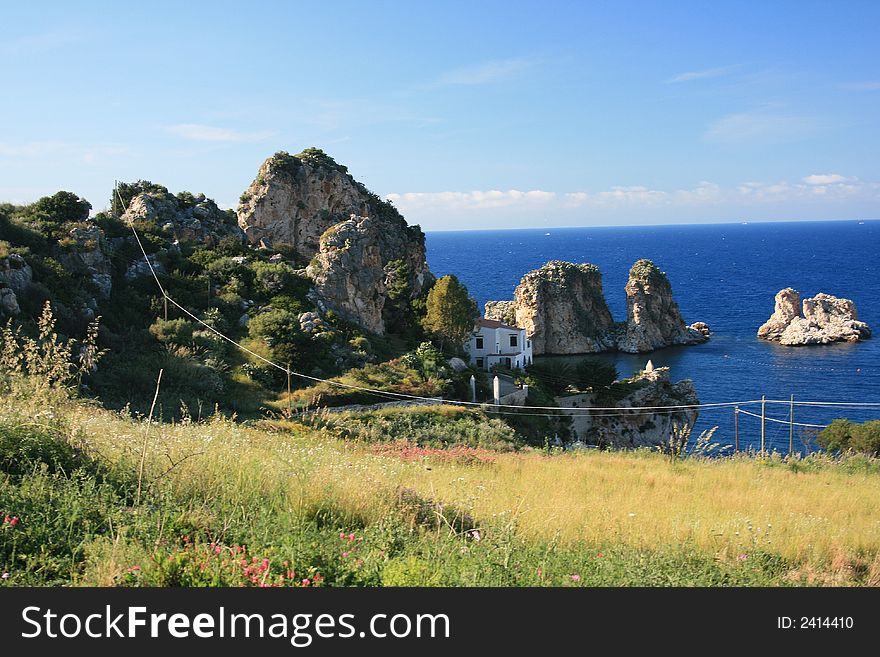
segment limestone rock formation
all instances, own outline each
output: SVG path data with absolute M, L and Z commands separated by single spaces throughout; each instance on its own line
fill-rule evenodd
M 406 277 L 399 289 L 404 290 L 404 302 L 419 295 L 432 278 L 425 262 L 424 235 L 417 226 L 408 227 L 402 219 L 390 224 L 387 220 L 352 215 L 349 219 L 333 226 L 321 236 L 319 250 L 307 269 L 308 275 L 313 279 L 320 306 L 334 310 L 347 320 L 354 322 L 375 333 L 384 334 L 386 324 L 386 312 L 390 305 L 389 282 L 396 276 Z
M 244 234 L 231 214 L 219 209 L 215 202 L 201 194 L 194 196 L 192 205 L 183 203 L 175 196 L 166 192 L 151 192 L 139 194 L 132 199 L 122 217 L 122 221 L 144 221 L 153 222 L 173 234 L 175 239 L 188 240 L 209 246 L 214 246 L 222 239 L 229 236 L 243 240 Z
M 510 325 L 516 325 L 516 307 L 514 301 L 487 301 L 484 306 L 484 318 L 492 320 L 500 321 Z
M 320 245 L 320 238 L 331 226 L 347 220 L 353 214 L 359 216 L 372 216 L 371 206 L 381 202 L 347 172 L 347 168 L 317 149 L 309 149 L 296 156 L 283 152 L 276 153 L 262 164 L 256 178 L 242 196 L 237 213 L 239 224 L 252 244 L 283 245 L 291 246 L 306 261 L 316 255 Z
M 647 369 L 625 382 L 633 390 L 625 397 L 612 403 L 604 401 L 593 394 L 586 394 L 555 398 L 560 407 L 580 409 L 572 419 L 572 431 L 574 440 L 605 447 L 627 448 L 660 445 L 669 441 L 674 426 L 694 425 L 699 414 L 696 408 L 684 408 L 671 412 L 657 412 L 649 410 L 641 410 L 637 407 L 678 406 L 699 405 L 699 400 L 692 380 L 683 380 L 675 383 L 671 383 L 669 367 Z M 582 410 L 597 406 L 605 407 L 610 405 L 623 409 L 613 415 L 598 411 L 594 414 L 587 414 Z
M 20 308 L 18 302 L 16 294 L 11 288 L 5 287 L 0 287 L 0 317 L 5 318 L 17 316 L 20 312 Z
M 871 336 L 871 330 L 865 322 L 859 321 L 855 305 L 852 300 L 839 298 L 823 293 L 803 300 L 803 317 L 799 310 L 800 294 L 792 288 L 785 288 L 775 295 L 775 311 L 766 323 L 759 328 L 757 334 L 759 338 L 776 341 L 787 346 L 826 344 L 837 342 L 856 342 Z
M 18 254 L 11 254 L 5 258 L 0 258 L 0 283 L 7 287 L 16 293 L 20 293 L 26 290 L 33 280 L 33 271 L 22 256 Z
M 86 277 L 91 280 L 98 298 L 105 300 L 109 298 L 112 290 L 112 278 L 113 266 L 109 255 L 111 250 L 105 239 L 103 230 L 95 224 L 71 229 L 66 245 L 58 256 L 58 260 L 67 271 L 72 274 Z
M 647 352 L 666 346 L 696 344 L 704 341 L 708 338 L 701 329 L 687 327 L 682 318 L 678 306 L 673 299 L 671 286 L 666 275 L 650 260 L 643 259 L 637 261 L 630 270 L 629 279 L 625 287 L 628 309 L 625 332 L 618 338 L 617 347 L 620 351 L 632 353 Z
M 409 302 L 419 296 L 433 279 L 426 262 L 424 235 L 418 226 L 410 226 L 391 204 L 383 201 L 351 176 L 346 169 L 320 150 L 309 149 L 295 157 L 281 151 L 267 159 L 261 167 L 255 180 L 243 195 L 238 211 L 239 224 L 251 243 L 292 247 L 294 256 L 304 263 L 309 262 L 306 272 L 315 284 L 313 301 L 321 311 L 334 310 L 344 318 L 376 333 L 383 334 L 388 325 L 395 325 L 410 309 Z
M 513 304 L 515 325 L 525 329 L 531 340 L 534 354 L 572 354 L 601 352 L 614 347 L 613 329 L 614 322 L 603 296 L 601 274 L 596 266 L 589 264 L 577 264 L 560 261 L 551 261 L 540 268 L 527 273 L 515 290 Z M 509 315 L 510 307 L 495 303 L 494 308 L 506 308 L 505 313 Z
M 775 297 L 775 307 L 772 316 L 758 330 L 757 334 L 759 338 L 770 340 L 779 340 L 782 334 L 792 321 L 800 316 L 800 295 L 798 291 L 789 287 L 779 291 Z

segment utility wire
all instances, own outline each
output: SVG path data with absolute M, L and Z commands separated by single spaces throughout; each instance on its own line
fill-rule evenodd
M 813 428 L 825 428 L 830 425 L 822 425 L 805 423 L 795 422 L 768 417 L 763 417 L 759 414 L 753 413 L 742 409 L 738 409 L 737 412 L 743 414 L 768 421 L 782 424 L 789 425 Z

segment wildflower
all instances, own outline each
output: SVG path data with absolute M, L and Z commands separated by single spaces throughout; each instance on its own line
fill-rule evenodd
M 348 558 L 348 557 L 350 553 L 346 551 L 347 552 L 343 552 L 341 556 L 342 556 L 343 559 Z
M 738 558 L 740 561 L 744 561 L 748 559 L 748 555 L 744 553 L 742 554 L 740 554 Z
M 339 536 L 341 540 L 344 540 L 346 537 L 345 533 L 341 531 Z
M 355 539 L 355 535 L 354 533 L 350 533 L 348 536 L 348 540 L 350 541 L 354 541 Z
M 262 561 L 260 570 L 263 572 L 267 571 L 269 568 L 269 563 L 270 563 L 268 558 L 264 558 Z
M 306 587 L 310 586 L 311 582 L 308 578 L 302 580 L 302 586 Z
M 570 575 L 570 580 L 573 582 L 578 582 L 582 579 L 581 578 L 579 574 L 574 574 Z
M 10 526 L 13 527 L 17 526 L 19 522 L 19 518 L 15 516 L 13 516 L 9 521 Z
M 3 580 L 9 579 L 10 575 L 8 572 L 3 572 L 1 577 L 0 578 L 5 579 Z
M 543 574 L 542 568 L 538 567 L 540 568 L 537 568 L 536 573 L 539 578 L 542 578 Z
M 214 553 L 218 555 L 221 553 L 222 549 L 220 545 L 219 544 L 214 546 Z
M 134 565 L 128 568 L 128 572 L 135 572 L 140 571 L 140 566 Z
M 597 554 L 598 559 L 603 557 L 603 552 L 602 554 L 601 552 Z

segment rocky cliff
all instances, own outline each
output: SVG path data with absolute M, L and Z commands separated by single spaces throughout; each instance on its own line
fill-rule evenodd
M 679 308 L 672 295 L 672 288 L 667 276 L 651 260 L 641 259 L 632 266 L 625 289 L 627 300 L 627 319 L 625 332 L 618 338 L 617 347 L 620 351 L 631 353 L 648 352 L 665 346 L 695 344 L 705 341 L 707 337 L 701 327 L 688 327 L 682 318 Z
M 296 156 L 281 152 L 266 160 L 248 190 L 243 194 L 238 212 L 239 224 L 250 242 L 290 247 L 295 257 L 310 264 L 306 271 L 315 284 L 315 302 L 321 310 L 333 310 L 346 319 L 376 333 L 383 334 L 388 325 L 400 321 L 400 315 L 409 312 L 409 302 L 419 296 L 433 280 L 426 262 L 424 235 L 418 226 L 410 226 L 391 204 L 383 201 L 351 176 L 346 169 L 320 150 L 309 149 Z
M 669 441 L 674 426 L 694 425 L 698 416 L 698 410 L 686 408 L 673 412 L 658 412 L 631 407 L 681 406 L 698 405 L 699 400 L 692 381 L 686 379 L 672 384 L 668 368 L 645 370 L 622 384 L 630 388 L 630 393 L 618 401 L 608 402 L 593 394 L 586 394 L 555 398 L 560 407 L 581 409 L 572 419 L 572 428 L 573 439 L 588 444 L 606 447 L 628 448 L 660 445 Z M 584 408 L 613 406 L 622 409 L 611 415 L 607 412 L 597 411 L 591 414 L 584 413 Z
M 865 322 L 859 321 L 855 305 L 852 300 L 839 298 L 823 293 L 803 300 L 803 317 L 800 311 L 800 294 L 792 288 L 785 288 L 776 294 L 774 314 L 758 329 L 757 336 L 763 339 L 779 342 L 784 345 L 791 346 L 822 344 L 829 344 L 835 342 L 856 342 L 871 336 L 871 330 Z
M 485 317 L 524 327 L 531 338 L 535 355 L 591 353 L 615 349 L 631 353 L 645 352 L 672 345 L 695 344 L 708 340 L 710 328 L 702 321 L 687 327 L 672 296 L 671 286 L 666 275 L 649 260 L 640 260 L 632 267 L 626 289 L 629 315 L 625 323 L 615 324 L 603 296 L 601 274 L 595 265 L 552 261 L 540 268 L 527 273 L 515 291 L 514 301 L 490 301 L 485 304 Z
M 603 295 L 601 274 L 596 266 L 589 264 L 578 264 L 552 260 L 540 268 L 527 273 L 514 291 L 513 312 L 516 325 L 526 330 L 531 339 L 534 354 L 571 354 L 600 352 L 614 347 L 613 333 L 614 323 Z M 495 303 L 495 308 L 510 316 L 510 306 Z

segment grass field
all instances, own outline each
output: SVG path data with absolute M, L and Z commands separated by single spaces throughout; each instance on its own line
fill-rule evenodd
M 536 450 L 491 449 L 390 434 L 384 443 L 373 427 L 365 439 L 339 439 L 336 432 L 284 421 L 266 421 L 248 426 L 218 417 L 201 423 L 147 424 L 18 380 L 0 400 L 0 516 L 11 519 L 0 526 L 0 564 L 5 584 L 180 585 L 779 585 L 880 585 L 880 463 L 863 457 L 671 459 L 650 451 L 551 454 Z M 433 431 L 424 414 L 440 414 L 439 423 L 487 421 L 470 411 L 408 407 L 395 412 L 409 417 L 385 418 L 394 431 Z

